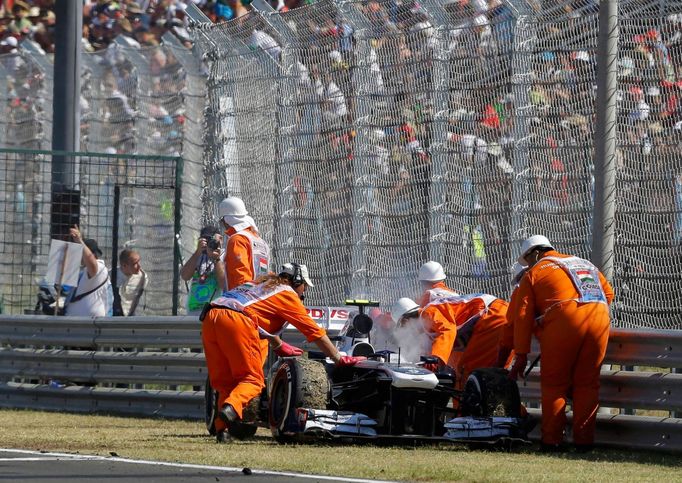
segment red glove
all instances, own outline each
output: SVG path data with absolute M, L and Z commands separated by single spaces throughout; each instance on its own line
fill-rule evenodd
M 367 359 L 366 357 L 362 356 L 349 356 L 345 355 L 347 356 L 341 356 L 340 360 L 335 364 L 338 366 L 352 366 L 356 364 L 356 363 Z
M 439 364 L 435 363 L 424 363 L 422 366 L 422 367 L 435 373 L 438 370 Z
M 520 374 L 523 379 L 524 377 L 524 372 L 527 365 L 528 359 L 528 354 L 516 354 L 516 358 L 510 371 L 508 377 L 513 380 L 517 380 L 517 379 Z
M 297 347 L 291 345 L 283 341 L 282 341 L 281 345 L 273 349 L 276 354 L 280 357 L 292 357 L 299 356 L 303 354 L 303 350 Z

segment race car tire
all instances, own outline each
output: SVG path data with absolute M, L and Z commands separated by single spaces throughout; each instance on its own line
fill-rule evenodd
M 303 358 L 284 358 L 280 363 L 272 379 L 269 400 L 269 423 L 273 437 L 280 443 L 294 442 L 301 429 L 296 418 L 298 408 L 326 408 L 328 403 L 330 388 L 328 377 L 323 364 L 317 361 Z
M 205 384 L 204 398 L 205 402 L 205 421 L 206 427 L 210 435 L 216 436 L 215 419 L 217 408 L 217 393 L 211 386 L 210 381 L 207 376 Z
M 484 368 L 474 370 L 467 379 L 462 398 L 462 415 L 466 416 L 485 417 L 499 416 L 504 417 L 520 417 L 520 395 L 516 382 L 508 378 L 508 371 L 500 368 Z

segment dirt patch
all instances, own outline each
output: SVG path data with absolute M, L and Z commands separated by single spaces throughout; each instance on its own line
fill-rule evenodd
M 326 408 L 329 399 L 330 387 L 328 377 L 325 368 L 321 362 L 316 361 L 303 358 L 299 358 L 297 362 L 300 368 L 301 382 L 300 381 L 301 397 L 300 406 L 310 408 Z

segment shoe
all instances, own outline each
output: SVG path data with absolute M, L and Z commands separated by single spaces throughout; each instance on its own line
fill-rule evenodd
M 594 449 L 594 445 L 592 444 L 576 444 L 574 445 L 575 451 L 576 453 L 585 454 L 592 452 Z
M 228 431 L 227 430 L 223 430 L 216 433 L 216 442 L 219 444 L 231 443 L 232 438 Z
M 225 404 L 219 412 L 218 414 L 222 421 L 226 423 L 229 427 L 229 424 L 239 420 L 240 419 L 235 410 L 230 404 Z

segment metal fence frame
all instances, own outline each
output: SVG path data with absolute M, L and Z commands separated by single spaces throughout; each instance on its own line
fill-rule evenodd
M 5 161 L 0 171 L 1 178 L 0 191 L 5 199 L 2 211 L 3 226 L 0 237 L 2 252 L 2 293 L 19 291 L 19 301 L 13 299 L 7 304 L 12 311 L 31 312 L 36 302 L 40 280 L 45 275 L 51 235 L 67 229 L 62 215 L 77 216 L 85 237 L 96 238 L 109 268 L 116 270 L 118 253 L 124 248 L 117 229 L 124 223 L 141 236 L 159 223 L 159 213 L 168 217 L 168 244 L 169 250 L 166 267 L 157 264 L 160 270 L 167 268 L 169 281 L 166 313 L 178 314 L 179 305 L 180 235 L 183 226 L 183 159 L 179 157 L 145 155 L 121 155 L 105 153 L 73 152 L 0 148 L 0 158 Z M 124 194 L 135 190 L 147 198 L 138 210 L 145 219 L 133 221 L 119 220 L 119 213 L 124 211 Z M 153 190 L 172 190 L 168 203 L 170 212 Z M 139 240 L 133 248 L 141 250 L 146 240 Z M 50 162 L 59 157 L 62 163 Z M 57 166 L 62 166 L 62 171 L 57 172 Z M 30 249 L 30 260 L 25 258 Z M 14 230 L 20 228 L 18 235 Z

